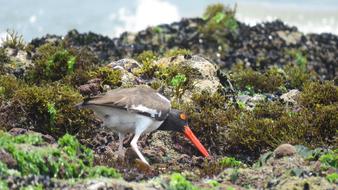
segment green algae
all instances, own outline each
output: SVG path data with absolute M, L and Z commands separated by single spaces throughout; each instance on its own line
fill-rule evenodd
M 77 178 L 94 177 L 102 177 L 100 176 L 117 178 L 121 177 L 115 169 L 102 166 L 93 166 L 94 155 L 92 151 L 83 145 L 80 144 L 75 137 L 67 134 L 58 140 L 58 146 L 47 145 L 42 147 L 41 143 L 44 143 L 40 135 L 34 134 L 28 134 L 13 136 L 3 132 L 0 132 L 0 147 L 13 156 L 17 163 L 17 167 L 15 168 L 22 176 L 31 175 L 45 175 L 56 178 L 63 179 Z M 1 164 L 0 170 L 6 171 L 7 167 Z M 4 175 L 9 172 L 1 172 Z M 40 138 L 36 139 L 38 135 Z
M 199 188 L 195 186 L 183 176 L 181 174 L 177 173 L 173 173 L 170 177 L 170 180 L 169 185 L 167 189 L 172 190 L 198 190 Z

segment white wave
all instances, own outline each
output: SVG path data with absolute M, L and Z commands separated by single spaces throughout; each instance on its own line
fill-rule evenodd
M 128 9 L 124 8 L 120 8 L 117 14 L 110 14 L 108 18 L 112 21 L 117 21 L 122 23 L 122 25 L 115 28 L 113 32 L 115 36 L 120 34 L 125 31 L 137 32 L 138 31 L 144 29 L 149 26 L 154 26 L 159 24 L 170 23 L 176 21 L 180 19 L 178 8 L 174 5 L 170 3 L 163 0 L 137 0 L 137 6 L 135 11 L 133 12 Z

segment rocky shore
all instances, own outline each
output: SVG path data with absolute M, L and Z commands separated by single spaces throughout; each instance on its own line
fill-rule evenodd
M 80 33 L 75 30 L 69 31 L 66 36 L 47 35 L 25 44 L 21 36 L 14 32 L 7 38 L 0 50 L 0 189 L 168 189 L 172 190 L 193 189 L 337 189 L 338 179 L 338 85 L 338 36 L 331 34 L 304 34 L 279 20 L 250 27 L 236 20 L 234 10 L 219 4 L 208 6 L 202 18 L 183 19 L 179 22 L 151 27 L 137 33 L 124 33 L 118 38 L 113 39 L 94 33 Z M 117 157 L 117 134 L 101 127 L 101 123 L 90 110 L 78 110 L 73 106 L 87 97 L 117 88 L 131 87 L 138 85 L 146 85 L 152 87 L 171 100 L 172 107 L 186 111 L 192 129 L 211 154 L 211 158 L 203 158 L 187 140 L 174 132 L 158 131 L 142 136 L 139 143 L 142 152 L 152 166 L 145 166 L 129 147 L 132 135 L 123 143 L 127 150 L 125 158 Z

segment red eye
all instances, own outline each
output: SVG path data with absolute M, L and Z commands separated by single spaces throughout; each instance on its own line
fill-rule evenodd
M 183 113 L 180 114 L 180 119 L 185 120 L 186 122 L 187 118 L 187 115 Z

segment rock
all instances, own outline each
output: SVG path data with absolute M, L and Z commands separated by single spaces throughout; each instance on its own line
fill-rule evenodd
M 16 161 L 13 157 L 13 156 L 3 149 L 0 149 L 0 161 L 5 164 L 7 165 L 7 167 L 12 169 L 16 167 L 17 166 L 17 162 Z
M 10 48 L 6 48 L 5 51 L 8 57 L 9 55 L 10 59 L 9 63 L 5 63 L 3 66 L 6 73 L 15 75 L 16 77 L 21 78 L 24 76 L 27 69 L 29 67 L 32 65 L 32 61 L 30 57 L 27 52 L 23 50 Z
M 298 32 L 281 31 L 277 31 L 278 36 L 283 39 L 286 43 L 286 45 L 295 45 L 300 42 L 302 35 L 302 33 Z
M 29 130 L 21 128 L 12 128 L 12 129 L 8 131 L 8 133 L 14 136 L 25 134 L 28 132 L 29 132 Z
M 124 58 L 126 59 L 120 59 L 120 60 L 109 63 L 107 66 L 110 67 L 114 69 L 118 69 L 125 70 L 129 72 L 133 72 L 131 71 L 136 68 L 140 68 L 140 65 L 136 60 L 128 58 Z
M 77 88 L 80 92 L 82 94 L 87 96 L 94 95 L 98 94 L 100 91 L 100 85 L 101 79 L 97 78 L 96 78 L 89 80 L 87 83 L 87 84 L 82 85 Z
M 215 80 L 217 69 L 217 65 L 212 63 L 201 56 L 195 55 L 190 59 L 188 59 L 186 63 L 191 67 L 195 69 L 199 72 L 203 79 Z
M 274 157 L 277 158 L 281 158 L 287 156 L 292 156 L 296 154 L 296 148 L 293 146 L 289 144 L 283 144 L 279 146 L 275 149 L 274 153 Z
M 281 95 L 280 97 L 284 102 L 289 103 L 295 104 L 298 102 L 295 100 L 299 97 L 300 91 L 298 89 L 294 89 L 292 90 L 291 90 L 288 92 Z
M 271 189 L 282 190 L 296 189 L 305 190 L 319 189 L 324 190 L 331 190 L 336 189 L 337 186 L 334 184 L 330 184 L 325 178 L 319 177 L 300 178 L 294 177 L 289 177 L 282 180 L 281 180 L 279 184 L 273 188 Z

